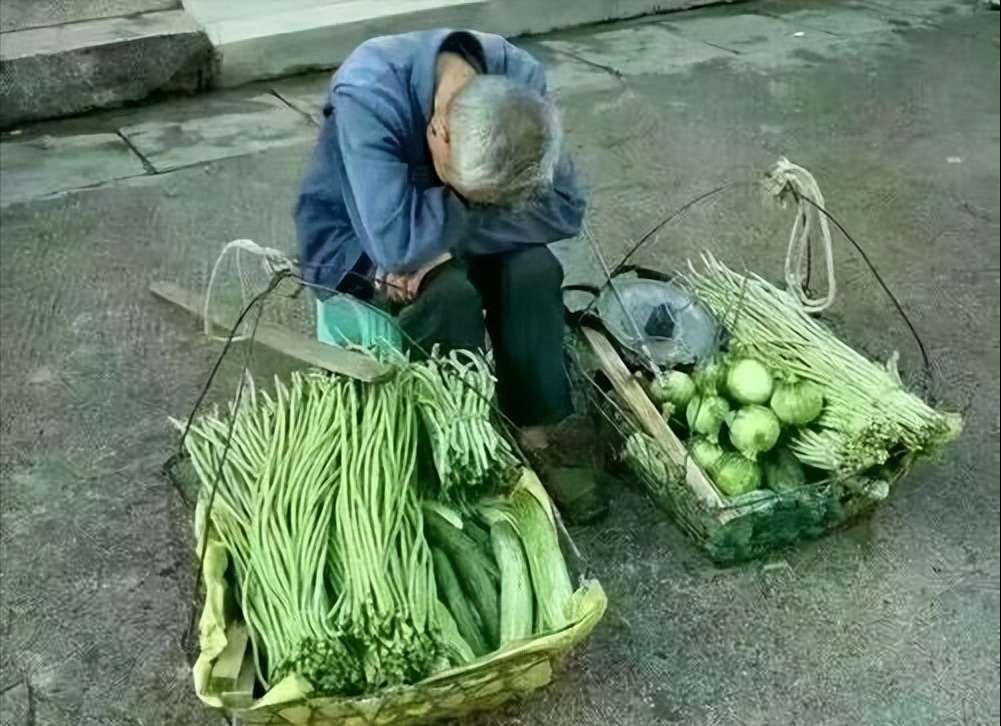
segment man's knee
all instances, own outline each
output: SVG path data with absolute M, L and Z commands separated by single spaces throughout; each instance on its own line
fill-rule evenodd
M 478 349 L 483 347 L 485 340 L 482 299 L 461 268 L 451 266 L 438 272 L 434 278 L 428 281 L 415 300 L 399 313 L 399 322 L 404 333 L 421 348 L 428 350 L 435 344 L 441 345 L 445 352 L 454 349 Z
M 425 304 L 441 305 L 454 312 L 470 312 L 474 309 L 478 314 L 482 314 L 482 301 L 479 293 L 468 277 L 464 269 L 453 265 L 449 265 L 423 286 L 418 299 L 424 299 Z
M 561 264 L 554 254 L 544 244 L 512 253 L 507 263 L 506 276 L 508 284 L 530 292 L 543 293 L 558 290 L 562 287 L 564 272 Z

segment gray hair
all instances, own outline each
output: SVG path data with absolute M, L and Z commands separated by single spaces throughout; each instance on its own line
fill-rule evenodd
M 475 77 L 456 97 L 450 108 L 449 123 L 451 144 L 450 179 L 460 191 L 474 197 L 507 207 L 522 207 L 533 195 L 551 182 L 560 152 L 562 133 L 558 114 L 553 104 L 541 94 L 528 86 L 516 83 L 502 76 L 483 75 Z

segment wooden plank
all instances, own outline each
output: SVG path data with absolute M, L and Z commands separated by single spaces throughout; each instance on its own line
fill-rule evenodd
M 258 324 L 254 342 L 272 350 L 310 365 L 367 382 L 379 380 L 389 373 L 389 367 L 367 354 L 328 345 L 299 334 L 272 325 Z M 150 291 L 158 297 L 180 307 L 203 320 L 204 296 L 170 283 L 155 282 L 150 285 Z M 232 326 L 212 315 L 210 323 L 226 330 Z
M 596 330 L 583 326 L 582 331 L 595 354 L 599 364 L 615 389 L 636 415 L 643 429 L 661 445 L 669 458 L 686 472 L 686 481 L 698 497 L 712 507 L 721 508 L 723 504 L 721 497 L 700 468 L 689 456 L 684 445 L 668 425 L 639 383 L 630 372 L 614 348 L 604 335 Z

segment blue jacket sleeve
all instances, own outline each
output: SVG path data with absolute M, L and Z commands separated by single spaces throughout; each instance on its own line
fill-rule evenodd
M 295 221 L 297 234 L 300 270 L 306 283 L 314 286 L 316 293 L 322 297 L 329 295 L 345 274 L 357 263 L 360 252 L 356 245 L 345 244 L 345 239 L 353 237 L 337 194 L 330 149 L 335 133 L 332 120 L 327 118 L 321 128 L 318 142 L 312 153 L 309 165 L 301 186 L 295 209 Z
M 380 268 L 388 272 L 405 273 L 414 271 L 433 258 L 453 248 L 461 237 L 468 221 L 462 202 L 446 188 L 435 187 L 420 190 L 412 183 L 409 166 L 405 161 L 399 138 L 385 119 L 394 117 L 391 108 L 377 114 L 358 98 L 342 93 L 334 98 L 336 134 L 331 141 L 339 147 L 330 154 L 335 159 L 349 218 L 365 252 Z
M 474 213 L 475 220 L 462 247 L 469 254 L 487 254 L 504 252 L 530 245 L 548 244 L 576 236 L 581 229 L 586 209 L 586 199 L 574 164 L 569 154 L 564 151 L 557 165 L 552 185 L 524 209 L 516 212 L 504 211 L 478 210 Z M 505 44 L 505 74 L 513 80 L 526 84 L 545 96 L 548 92 L 542 65 L 525 51 L 509 44 Z

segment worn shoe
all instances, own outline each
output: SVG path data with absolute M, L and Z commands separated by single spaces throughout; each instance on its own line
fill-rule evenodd
M 576 525 L 592 523 L 603 517 L 608 512 L 607 493 L 600 483 L 604 476 L 604 459 L 596 431 L 590 421 L 584 417 L 575 415 L 554 427 L 548 433 L 549 445 L 545 448 L 528 452 L 541 481 L 565 520 Z

